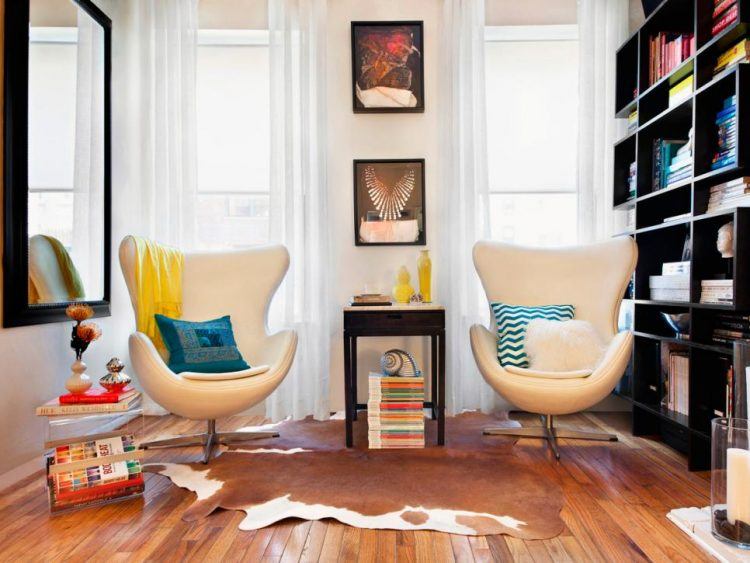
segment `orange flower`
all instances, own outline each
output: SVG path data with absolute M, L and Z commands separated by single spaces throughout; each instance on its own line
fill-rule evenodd
M 102 332 L 99 326 L 95 323 L 91 322 L 92 323 L 83 323 L 78 326 L 76 332 L 78 338 L 87 344 L 97 339 L 101 336 Z
M 93 309 L 89 306 L 85 304 L 81 303 L 76 303 L 69 305 L 66 309 L 66 315 L 73 320 L 79 322 L 86 320 L 90 318 L 94 315 Z

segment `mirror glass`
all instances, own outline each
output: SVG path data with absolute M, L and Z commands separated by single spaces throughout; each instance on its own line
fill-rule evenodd
M 104 295 L 105 218 L 104 205 L 105 106 L 104 102 L 105 66 L 104 28 L 72 0 L 30 0 L 28 100 L 28 305 L 35 306 L 81 300 L 101 300 Z

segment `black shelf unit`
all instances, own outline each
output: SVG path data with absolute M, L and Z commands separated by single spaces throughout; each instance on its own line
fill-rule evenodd
M 737 0 L 738 20 L 716 36 L 711 38 L 713 0 L 664 0 L 616 52 L 615 118 L 625 118 L 634 110 L 638 111 L 638 127 L 614 143 L 613 209 L 635 213 L 634 226 L 618 236 L 633 236 L 639 247 L 639 261 L 624 305 L 631 313 L 635 344 L 631 364 L 615 393 L 633 403 L 633 434 L 657 436 L 672 447 L 686 454 L 690 470 L 706 470 L 710 464 L 710 421 L 723 406 L 727 370 L 732 361 L 732 347 L 711 342 L 711 334 L 717 315 L 728 312 L 750 315 L 750 208 L 732 208 L 706 213 L 710 187 L 750 174 L 750 64 L 736 64 L 715 75 L 714 68 L 719 55 L 750 34 L 750 0 Z M 693 128 L 693 176 L 661 190 L 652 190 L 653 139 L 684 139 Z M 649 38 L 660 32 L 694 33 L 696 40 L 696 51 L 665 76 L 649 85 Z M 662 347 L 682 349 L 689 359 L 689 415 L 670 411 L 662 405 L 663 389 Z M 687 236 L 691 255 L 689 302 L 658 301 L 650 299 L 649 276 L 661 274 L 661 263 L 679 261 Z M 716 136 L 715 117 L 724 99 L 731 95 L 737 95 L 737 157 L 734 165 L 717 170 L 710 169 Z M 734 280 L 734 302 L 726 304 L 700 303 L 701 280 L 724 274 Z M 719 226 L 734 221 L 734 259 L 722 259 L 714 246 Z M 690 339 L 678 339 L 661 317 L 661 312 L 691 313 Z M 669 88 L 693 74 L 693 94 L 678 105 L 669 108 Z M 636 196 L 629 199 L 627 180 L 631 162 L 636 162 Z

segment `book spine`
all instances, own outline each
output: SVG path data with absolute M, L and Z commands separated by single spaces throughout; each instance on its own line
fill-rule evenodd
M 120 402 L 122 403 L 100 404 L 55 405 L 48 405 L 37 407 L 36 412 L 36 416 L 45 416 L 66 415 L 96 413 L 108 413 L 127 412 L 134 403 L 128 402 Z
M 735 21 L 738 13 L 736 4 L 735 4 L 713 25 L 711 33 L 713 37 L 714 36 L 720 33 Z

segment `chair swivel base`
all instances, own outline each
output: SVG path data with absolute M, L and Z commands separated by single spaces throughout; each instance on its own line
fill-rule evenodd
M 217 444 L 228 445 L 258 439 L 278 437 L 279 433 L 274 431 L 258 432 L 234 431 L 236 432 L 217 432 L 215 426 L 215 420 L 208 420 L 208 425 L 207 432 L 198 434 L 184 435 L 142 443 L 141 446 L 143 449 L 176 447 L 199 446 L 203 446 L 204 452 L 203 463 L 207 464 L 211 457 L 214 448 Z
M 543 425 L 539 427 L 507 428 L 508 427 L 492 428 L 485 428 L 482 432 L 486 435 L 500 435 L 515 436 L 529 438 L 541 438 L 546 440 L 557 460 L 561 459 L 557 441 L 557 439 L 575 439 L 599 441 L 617 441 L 618 439 L 616 435 L 606 433 L 581 431 L 570 429 L 559 429 L 554 426 L 554 420 L 552 415 L 541 415 Z

